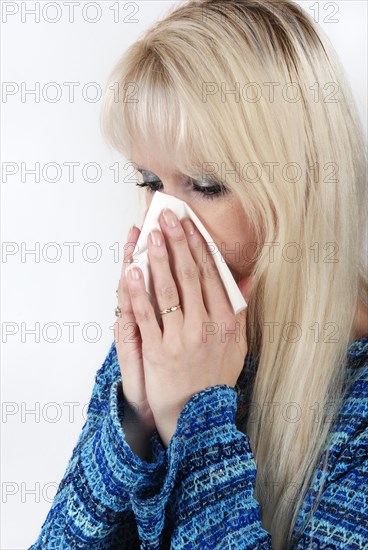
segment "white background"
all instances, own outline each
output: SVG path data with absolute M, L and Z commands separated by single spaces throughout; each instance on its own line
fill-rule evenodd
M 100 102 L 86 102 L 80 90 L 89 82 L 97 83 L 103 88 L 110 70 L 123 52 L 152 22 L 162 17 L 174 1 L 133 2 L 138 11 L 121 1 L 119 21 L 114 23 L 113 2 L 100 2 L 103 17 L 96 23 L 87 22 L 97 14 L 92 6 L 82 18 L 83 0 L 75 9 L 75 22 L 69 22 L 69 13 L 63 2 L 57 2 L 61 15 L 60 22 L 50 23 L 46 19 L 55 18 L 56 10 L 51 6 L 42 18 L 42 11 L 49 2 L 40 2 L 40 22 L 23 10 L 35 8 L 35 2 L 2 2 L 2 81 L 31 89 L 39 81 L 41 91 L 47 82 L 58 82 L 63 96 L 54 104 L 28 94 L 23 102 L 20 91 L 2 98 L 2 163 L 14 162 L 20 170 L 2 182 L 1 224 L 3 247 L 2 260 L 2 402 L 1 549 L 26 549 L 36 540 L 81 429 L 93 386 L 96 371 L 101 365 L 113 340 L 114 309 L 116 304 L 115 291 L 120 274 L 123 247 L 128 229 L 133 222 L 142 223 L 135 184 L 125 184 L 114 181 L 110 166 L 118 160 L 123 167 L 124 159 L 111 152 L 103 141 L 99 129 Z M 366 128 L 367 110 L 367 2 L 350 0 L 335 2 L 297 2 L 317 19 L 331 39 L 347 71 Z M 37 162 L 42 166 L 55 161 L 63 168 L 60 182 L 49 182 L 26 173 L 22 181 L 21 163 L 29 169 Z M 86 181 L 96 175 L 92 169 L 83 177 L 82 167 L 91 161 L 102 166 L 102 178 L 94 183 Z M 70 102 L 65 82 L 78 82 L 74 102 Z M 70 182 L 66 162 L 78 162 L 74 182 Z M 75 261 L 71 263 L 67 242 L 80 243 L 75 249 Z M 46 245 L 52 242 L 59 244 L 60 260 L 52 262 L 57 250 Z M 72 343 L 67 323 L 78 323 Z M 25 331 L 35 327 L 39 323 L 39 340 Z M 40 257 L 25 252 L 39 246 Z M 119 255 L 109 249 L 119 242 Z M 101 254 L 99 261 L 92 262 L 98 248 Z M 5 10 L 19 10 L 6 18 Z M 83 248 L 89 243 L 97 243 L 98 247 Z M 71 407 L 74 402 L 74 419 Z

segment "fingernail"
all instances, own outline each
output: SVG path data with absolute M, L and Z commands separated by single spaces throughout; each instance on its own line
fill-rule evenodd
M 128 271 L 128 276 L 130 279 L 131 280 L 135 280 L 135 281 L 139 280 L 140 276 L 139 270 L 137 268 L 133 267 Z
M 177 226 L 178 226 L 178 219 L 176 216 L 170 209 L 166 208 L 163 210 L 163 214 L 165 222 L 169 227 L 173 228 Z
M 193 235 L 194 233 L 194 226 L 192 222 L 188 219 L 184 221 L 183 224 L 186 231 L 189 235 Z
M 160 246 L 162 245 L 162 241 L 160 232 L 155 230 L 154 230 L 149 233 L 149 234 L 152 244 L 156 246 Z
M 127 240 L 129 241 L 132 235 L 132 232 L 135 227 L 137 227 L 134 223 L 130 228 L 128 232 Z

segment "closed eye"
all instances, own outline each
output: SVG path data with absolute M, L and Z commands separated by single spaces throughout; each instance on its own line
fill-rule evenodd
M 211 199 L 222 197 L 226 194 L 230 193 L 229 189 L 221 183 L 210 179 L 197 180 L 187 177 L 187 181 L 191 182 L 193 192 L 198 193 L 203 196 L 200 198 Z M 138 171 L 142 177 L 142 181 L 135 184 L 140 187 L 146 187 L 148 192 L 153 193 L 162 189 L 162 181 L 153 173 L 139 168 Z

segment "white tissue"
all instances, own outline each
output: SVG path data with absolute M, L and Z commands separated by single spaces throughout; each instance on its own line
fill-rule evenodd
M 143 274 L 147 291 L 150 296 L 157 317 L 159 317 L 160 309 L 157 302 L 154 289 L 151 271 L 149 263 L 147 239 L 149 234 L 152 229 L 157 229 L 161 230 L 159 220 L 160 213 L 165 208 L 170 208 L 177 216 L 180 220 L 185 217 L 189 217 L 194 223 L 209 245 L 209 254 L 211 254 L 217 267 L 235 315 L 246 308 L 247 304 L 228 267 L 219 250 L 210 235 L 196 215 L 186 203 L 177 198 L 158 191 L 156 191 L 153 196 L 150 206 L 148 210 L 134 251 L 132 255 L 133 261 L 125 270 L 126 273 L 133 266 L 138 266 L 141 270 Z M 170 307 L 177 304 L 164 304 L 163 307 Z

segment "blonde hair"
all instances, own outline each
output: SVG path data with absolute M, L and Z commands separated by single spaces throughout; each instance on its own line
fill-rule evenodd
M 111 144 L 129 159 L 134 139 L 165 158 L 181 173 L 196 177 L 204 165 L 226 172 L 226 183 L 240 200 L 260 245 L 252 273 L 253 281 L 247 316 L 248 355 L 259 358 L 249 407 L 260 414 L 246 415 L 241 430 L 249 435 L 257 469 L 255 497 L 260 502 L 262 523 L 271 534 L 273 548 L 278 550 L 289 546 L 297 515 L 322 454 L 334 419 L 342 403 L 346 371 L 347 347 L 353 338 L 353 323 L 358 300 L 367 305 L 367 280 L 364 249 L 365 153 L 363 133 L 350 88 L 338 59 L 326 36 L 297 4 L 287 0 L 219 0 L 189 1 L 172 9 L 125 52 L 110 75 L 102 112 L 102 130 Z M 296 489 L 296 498 L 290 498 L 290 487 Z M 268 485 L 274 488 L 271 495 L 264 488 Z

